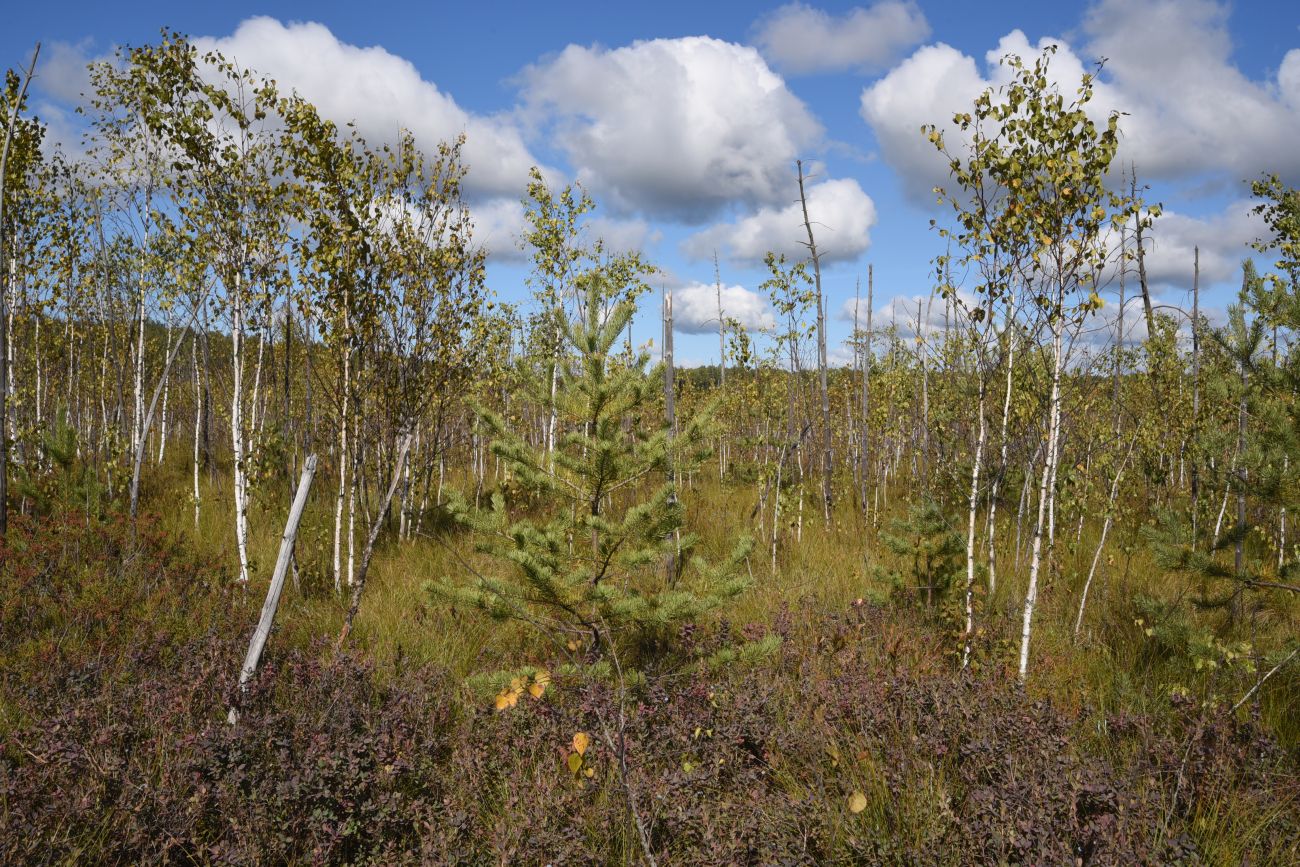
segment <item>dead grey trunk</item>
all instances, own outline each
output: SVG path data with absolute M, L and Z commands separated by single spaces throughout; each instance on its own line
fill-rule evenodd
M 242 692 L 255 673 L 274 621 L 288 568 L 291 561 L 298 526 L 304 510 L 315 472 L 317 459 L 314 454 L 308 456 L 305 462 L 295 498 L 291 507 L 265 601 L 240 672 L 239 686 Z M 238 713 L 232 706 L 229 711 L 227 721 L 232 725 L 238 721 Z
M 823 509 L 825 522 L 829 527 L 833 502 L 832 473 L 833 464 L 828 383 L 828 362 L 825 317 L 825 308 L 820 269 L 820 257 L 810 222 L 801 160 L 797 160 L 798 180 L 801 206 L 808 240 L 806 244 L 813 266 L 817 308 L 817 327 L 819 382 L 823 433 L 822 442 Z

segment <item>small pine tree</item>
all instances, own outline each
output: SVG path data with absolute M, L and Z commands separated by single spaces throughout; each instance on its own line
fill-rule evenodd
M 34 514 L 44 516 L 81 512 L 98 515 L 105 507 L 105 492 L 96 480 L 93 468 L 79 458 L 76 432 L 66 421 L 66 412 L 60 408 L 54 415 L 54 422 L 41 439 L 41 451 L 43 459 L 30 465 L 19 465 L 15 488 L 19 497 L 29 500 Z
M 897 591 L 916 591 L 924 594 L 926 607 L 933 607 L 947 592 L 964 571 L 965 542 L 955 530 L 937 502 L 927 498 L 910 506 L 906 519 L 891 520 L 890 531 L 881 533 L 881 541 L 888 550 L 899 557 L 910 560 L 910 572 L 906 574 L 899 570 L 878 570 L 880 576 L 891 582 Z
M 472 606 L 496 618 L 517 620 L 534 626 L 589 672 L 628 675 L 674 656 L 674 640 L 681 627 L 734 598 L 749 585 L 741 574 L 751 541 L 742 538 L 725 560 L 713 565 L 692 553 L 698 538 L 684 531 L 684 508 L 676 496 L 672 474 L 704 455 L 704 416 L 689 420 L 673 438 L 662 422 L 659 391 L 662 378 L 643 352 L 629 359 L 617 346 L 636 305 L 613 286 L 609 271 L 598 267 L 580 277 L 581 302 L 576 317 L 553 309 L 569 358 L 560 362 L 554 400 L 560 431 L 552 453 L 527 441 L 504 417 L 483 409 L 478 415 L 495 437 L 492 448 L 509 472 L 510 484 L 492 496 L 490 509 L 476 512 L 461 500 L 451 506 L 456 519 L 477 533 L 478 550 L 489 555 L 500 567 L 463 584 L 446 578 L 429 586 L 430 591 L 459 605 Z M 533 399 L 542 407 L 552 399 L 548 372 L 529 379 Z

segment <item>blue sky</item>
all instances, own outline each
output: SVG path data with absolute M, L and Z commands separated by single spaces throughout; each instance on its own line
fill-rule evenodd
M 4 13 L 0 66 L 20 66 L 37 38 L 45 44 L 35 104 L 56 131 L 71 136 L 82 65 L 120 45 L 153 41 L 162 26 L 175 28 L 299 90 L 339 120 L 356 119 L 367 137 L 378 142 L 406 125 L 426 144 L 466 131 L 472 205 L 491 256 L 492 287 L 508 300 L 523 299 L 525 270 L 514 242 L 527 166 L 537 162 L 558 182 L 579 178 L 602 206 L 596 227 L 613 245 L 639 248 L 664 271 L 655 281 L 675 290 L 679 319 L 678 357 L 698 363 L 715 359 L 712 250 L 719 253 L 727 313 L 758 327 L 771 319 L 757 290 L 764 249 L 796 251 L 801 227 L 792 218 L 796 156 L 816 166 L 810 195 L 821 243 L 832 259 L 824 275 L 834 345 L 852 328 L 842 314 L 869 262 L 875 267 L 877 321 L 910 308 L 929 290 L 930 261 L 941 245 L 928 224 L 936 209 L 927 191 L 945 172 L 917 130 L 922 122 L 942 123 L 999 75 L 995 58 L 1009 50 L 1031 54 L 1049 41 L 1063 46 L 1054 63 L 1064 82 L 1102 55 L 1108 59 L 1096 103 L 1127 111 L 1121 160 L 1132 161 L 1168 214 L 1157 225 L 1148 268 L 1162 298 L 1182 304 L 1190 281 L 1192 245 L 1200 245 L 1208 307 L 1227 304 L 1247 243 L 1262 231 L 1250 217 L 1244 180 L 1268 170 L 1300 184 L 1300 6 L 1292 3 L 1218 3 L 1207 0 L 1103 1 L 1084 4 L 961 3 L 885 0 L 873 3 L 499 3 L 25 4 Z M 635 334 L 645 340 L 657 330 L 648 310 Z

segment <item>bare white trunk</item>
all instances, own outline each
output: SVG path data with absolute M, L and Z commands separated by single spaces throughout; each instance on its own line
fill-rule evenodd
M 1063 357 L 1063 321 L 1059 312 L 1053 324 L 1053 371 L 1050 404 L 1047 452 L 1040 483 L 1038 513 L 1032 547 L 1029 582 L 1024 606 L 1018 674 L 1021 683 L 1026 681 L 1033 614 L 1037 603 L 1039 576 L 1043 559 L 1043 541 L 1046 529 L 1047 515 L 1054 502 L 1054 481 L 1058 457 L 1061 395 L 1060 388 Z
M 157 459 L 157 463 L 161 464 L 164 458 L 167 439 L 167 430 L 169 399 L 169 368 L 163 370 L 163 391 L 160 424 L 159 445 Z M 166 332 L 166 348 L 165 357 L 170 356 L 172 345 L 172 326 L 169 319 Z
M 1008 311 L 1007 322 L 1008 334 L 1007 371 L 1001 422 L 1000 445 L 1000 461 L 997 475 L 994 479 L 990 496 L 989 511 L 987 521 L 987 556 L 988 592 L 991 599 L 996 591 L 996 515 L 999 490 L 1008 465 L 1008 429 L 1013 390 L 1013 382 L 1015 333 L 1012 327 L 1012 317 Z
M 42 384 L 41 341 L 40 334 L 41 316 L 37 314 L 34 318 L 34 333 L 33 352 L 35 368 L 35 394 L 34 419 L 38 429 L 42 422 Z
M 232 301 L 232 365 L 233 375 L 231 409 L 231 424 L 233 459 L 235 525 L 238 554 L 240 565 L 240 583 L 248 583 L 248 561 L 247 486 L 243 409 L 243 340 L 244 318 L 241 278 L 237 275 Z
M 313 453 L 306 459 L 296 494 L 289 513 L 266 597 L 239 676 L 239 686 L 242 692 L 255 673 L 271 629 L 278 606 L 285 579 L 291 563 L 298 526 L 304 510 L 316 468 L 316 457 Z M 231 726 L 237 722 L 239 715 L 233 706 L 229 711 L 227 719 Z
M 200 523 L 200 506 L 201 500 L 199 483 L 200 465 L 200 446 L 203 412 L 203 391 L 201 387 L 198 360 L 197 344 L 199 339 L 197 331 L 192 338 L 192 364 L 195 401 L 195 415 L 193 445 L 193 499 L 195 528 L 197 533 Z
M 355 579 L 355 540 L 356 506 L 358 487 L 358 478 L 361 458 L 359 442 L 357 438 L 356 424 L 353 424 L 354 453 L 348 497 L 347 536 L 347 561 L 346 582 L 348 587 L 352 587 Z
M 344 506 L 348 484 L 350 464 L 348 433 L 348 420 L 351 408 L 350 400 L 351 394 L 351 352 L 350 343 L 344 347 L 342 402 L 339 430 L 339 446 L 337 458 L 339 471 L 337 494 L 335 506 L 332 558 L 334 586 L 336 593 L 342 589 L 341 553 L 342 523 Z
M 546 433 L 546 450 L 549 460 L 550 470 L 554 470 L 554 460 L 553 456 L 558 415 L 557 400 L 557 394 L 559 371 L 559 352 L 557 347 L 553 360 L 550 385 L 549 414 Z
M 978 432 L 974 455 L 968 504 L 968 526 L 966 560 L 967 564 L 967 576 L 965 592 L 965 611 L 966 619 L 962 666 L 967 667 L 971 653 L 974 630 L 974 612 L 973 599 L 975 580 L 975 544 L 980 474 L 987 433 L 985 406 L 986 389 L 984 373 L 981 369 L 979 383 L 977 404 L 978 422 Z

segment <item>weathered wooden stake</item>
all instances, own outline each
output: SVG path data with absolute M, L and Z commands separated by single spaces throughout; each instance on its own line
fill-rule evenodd
M 296 495 L 289 514 L 274 570 L 257 627 L 253 635 L 240 674 L 239 685 L 242 692 L 255 673 L 272 626 L 291 559 L 299 523 L 303 513 L 316 469 L 317 459 L 313 453 L 305 461 Z M 238 714 L 233 706 L 229 709 L 228 722 L 233 725 L 238 721 Z

